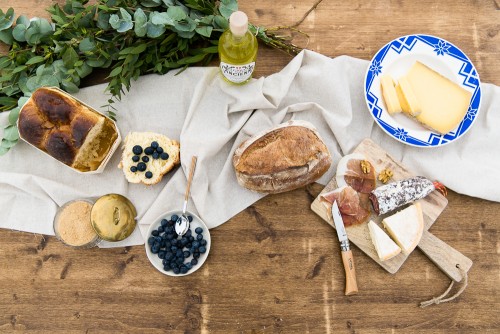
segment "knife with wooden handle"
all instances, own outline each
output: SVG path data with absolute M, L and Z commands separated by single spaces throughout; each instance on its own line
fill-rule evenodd
M 332 215 L 337 233 L 340 244 L 341 250 L 342 259 L 345 271 L 346 279 L 346 286 L 345 295 L 349 295 L 356 294 L 358 291 L 355 268 L 352 252 L 350 249 L 349 241 L 347 235 L 337 202 L 338 201 L 334 201 L 332 208 Z

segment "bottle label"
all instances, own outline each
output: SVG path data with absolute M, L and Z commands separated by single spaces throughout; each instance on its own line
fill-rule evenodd
M 251 77 L 255 67 L 255 61 L 248 64 L 242 65 L 234 65 L 223 62 L 220 62 L 220 68 L 222 73 L 226 79 L 234 83 L 241 83 L 247 80 Z

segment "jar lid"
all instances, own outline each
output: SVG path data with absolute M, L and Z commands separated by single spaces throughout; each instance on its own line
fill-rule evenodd
M 101 239 L 112 242 L 124 240 L 126 238 L 134 231 L 136 224 L 135 218 L 137 214 L 135 207 L 126 197 L 118 194 L 108 194 L 97 199 L 92 208 L 91 215 L 91 220 L 92 226 Z

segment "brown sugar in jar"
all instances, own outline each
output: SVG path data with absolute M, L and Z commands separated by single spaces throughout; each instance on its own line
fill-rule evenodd
M 75 200 L 67 203 L 62 206 L 57 213 L 54 220 L 54 231 L 58 239 L 67 245 L 76 248 L 87 248 L 94 247 L 101 240 L 93 228 L 91 222 L 91 211 L 93 204 L 93 202 L 85 200 Z

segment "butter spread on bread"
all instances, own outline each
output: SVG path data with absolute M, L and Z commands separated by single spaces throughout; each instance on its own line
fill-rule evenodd
M 292 120 L 257 134 L 244 142 L 236 149 L 233 158 L 233 163 L 238 183 L 248 189 L 263 193 L 280 193 L 298 188 L 313 182 L 323 175 L 329 169 L 332 160 L 329 151 L 313 125 L 305 121 Z
M 92 110 L 61 90 L 53 88 L 42 87 L 36 90 L 22 108 L 19 115 L 18 126 L 21 138 L 37 148 L 45 152 L 61 162 L 81 172 L 93 171 L 97 169 L 108 154 L 118 136 L 117 130 L 113 122 L 96 111 Z
M 124 140 L 122 158 L 118 167 L 122 169 L 127 181 L 131 183 L 142 183 L 148 185 L 152 185 L 158 183 L 166 173 L 168 173 L 174 166 L 179 164 L 180 160 L 180 146 L 178 141 L 170 139 L 161 134 L 150 132 L 130 132 Z M 165 159 L 155 154 L 146 154 L 146 148 L 154 150 L 150 145 L 155 142 L 162 151 L 162 153 L 166 153 Z M 141 153 L 137 155 L 133 151 L 135 146 L 141 146 Z M 145 170 L 136 170 L 139 164 L 146 165 Z M 134 155 L 142 159 L 135 162 L 133 159 Z
M 422 236 L 424 228 L 423 215 L 420 203 L 416 203 L 390 216 L 385 218 L 382 222 L 384 226 L 388 231 L 393 240 L 402 248 L 403 253 L 407 255 L 411 253 L 418 244 Z

